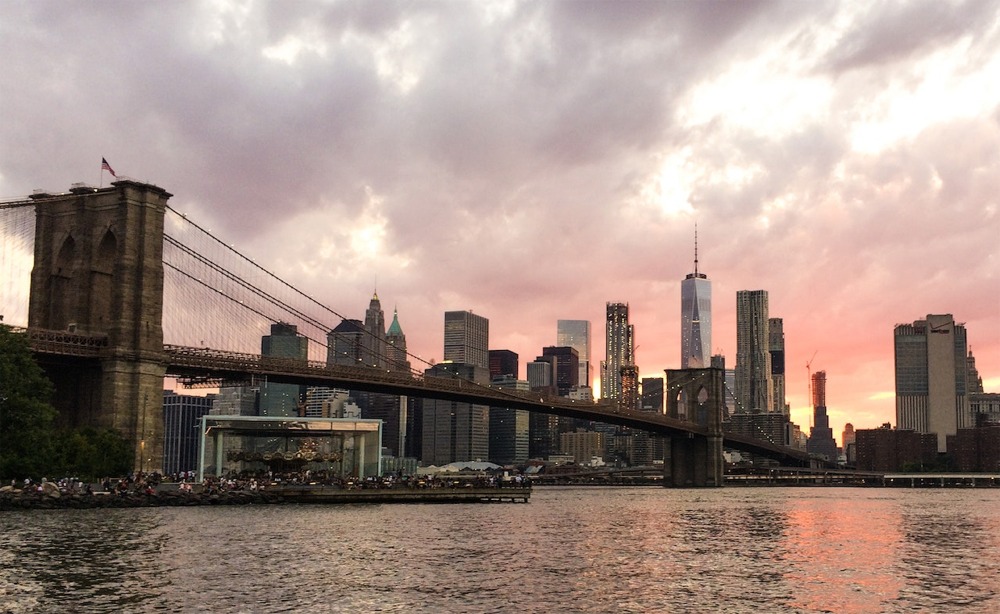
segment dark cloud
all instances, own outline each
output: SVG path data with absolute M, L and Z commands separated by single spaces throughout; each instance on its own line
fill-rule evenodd
M 693 227 L 699 223 L 701 268 L 714 280 L 714 344 L 735 359 L 735 291 L 762 287 L 770 292 L 772 313 L 785 319 L 790 365 L 817 350 L 833 381 L 858 383 L 843 403 L 891 422 L 892 402 L 867 399 L 892 389 L 891 326 L 935 311 L 970 321 L 970 335 L 987 378 L 1000 371 L 1000 283 L 996 276 L 1000 147 L 1000 103 L 994 81 L 983 79 L 998 63 L 997 2 L 886 2 L 864 5 L 794 2 L 558 2 L 468 3 L 380 2 L 197 4 L 7 2 L 0 4 L 0 118 L 0 190 L 6 198 L 100 178 L 98 160 L 106 156 L 119 173 L 159 184 L 175 194 L 173 205 L 343 313 L 359 318 L 376 286 L 387 310 L 396 304 L 411 347 L 426 357 L 440 356 L 443 310 L 472 309 L 490 318 L 494 342 L 532 358 L 555 339 L 556 318 L 585 318 L 593 322 L 595 364 L 603 353 L 604 303 L 631 302 L 644 374 L 655 374 L 677 362 L 680 281 L 693 265 Z M 869 126 L 894 120 L 893 100 L 919 90 L 928 58 L 951 62 L 951 79 L 982 84 L 949 114 L 936 105 L 866 150 L 856 144 Z M 794 407 L 805 406 L 805 375 L 799 372 L 790 386 Z M 927 101 L 909 97 L 904 108 Z

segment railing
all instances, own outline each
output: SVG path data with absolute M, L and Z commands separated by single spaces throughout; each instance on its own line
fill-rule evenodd
M 106 334 L 88 334 L 65 331 L 58 331 L 30 328 L 11 327 L 13 331 L 26 334 L 33 349 L 37 352 L 49 354 L 56 354 L 80 357 L 99 357 L 106 352 L 108 345 L 108 339 Z

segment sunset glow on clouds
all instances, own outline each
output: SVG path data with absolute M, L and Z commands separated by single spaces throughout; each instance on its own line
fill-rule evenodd
M 340 313 L 362 318 L 375 284 L 388 315 L 396 307 L 412 353 L 440 360 L 445 310 L 470 309 L 490 319 L 491 348 L 513 350 L 528 362 L 555 342 L 556 319 L 590 319 L 596 364 L 603 358 L 605 302 L 630 302 L 641 376 L 679 366 L 680 282 L 692 269 L 694 225 L 699 233 L 699 268 L 713 281 L 713 348 L 735 361 L 735 294 L 740 289 L 767 289 L 772 317 L 784 318 L 788 397 L 796 423 L 809 428 L 806 361 L 827 373 L 831 423 L 837 436 L 847 420 L 860 429 L 894 421 L 892 326 L 945 312 L 964 323 L 988 391 L 1000 391 L 1000 3 L 975 0 L 855 3 L 797 2 L 352 2 L 0 3 L 0 59 L 4 68 L 0 113 L 0 198 L 95 181 L 102 155 L 123 175 L 158 184 L 174 194 L 171 205 Z

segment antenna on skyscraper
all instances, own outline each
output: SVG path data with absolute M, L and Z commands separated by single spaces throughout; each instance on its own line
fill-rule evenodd
M 697 229 L 697 222 L 695 222 L 694 235 L 694 274 L 696 278 L 698 275 L 698 245 L 697 238 L 698 240 Z

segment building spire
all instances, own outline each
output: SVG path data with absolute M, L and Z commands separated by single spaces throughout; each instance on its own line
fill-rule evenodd
M 696 278 L 698 275 L 698 243 L 697 226 L 697 222 L 695 222 L 694 235 L 694 274 Z

